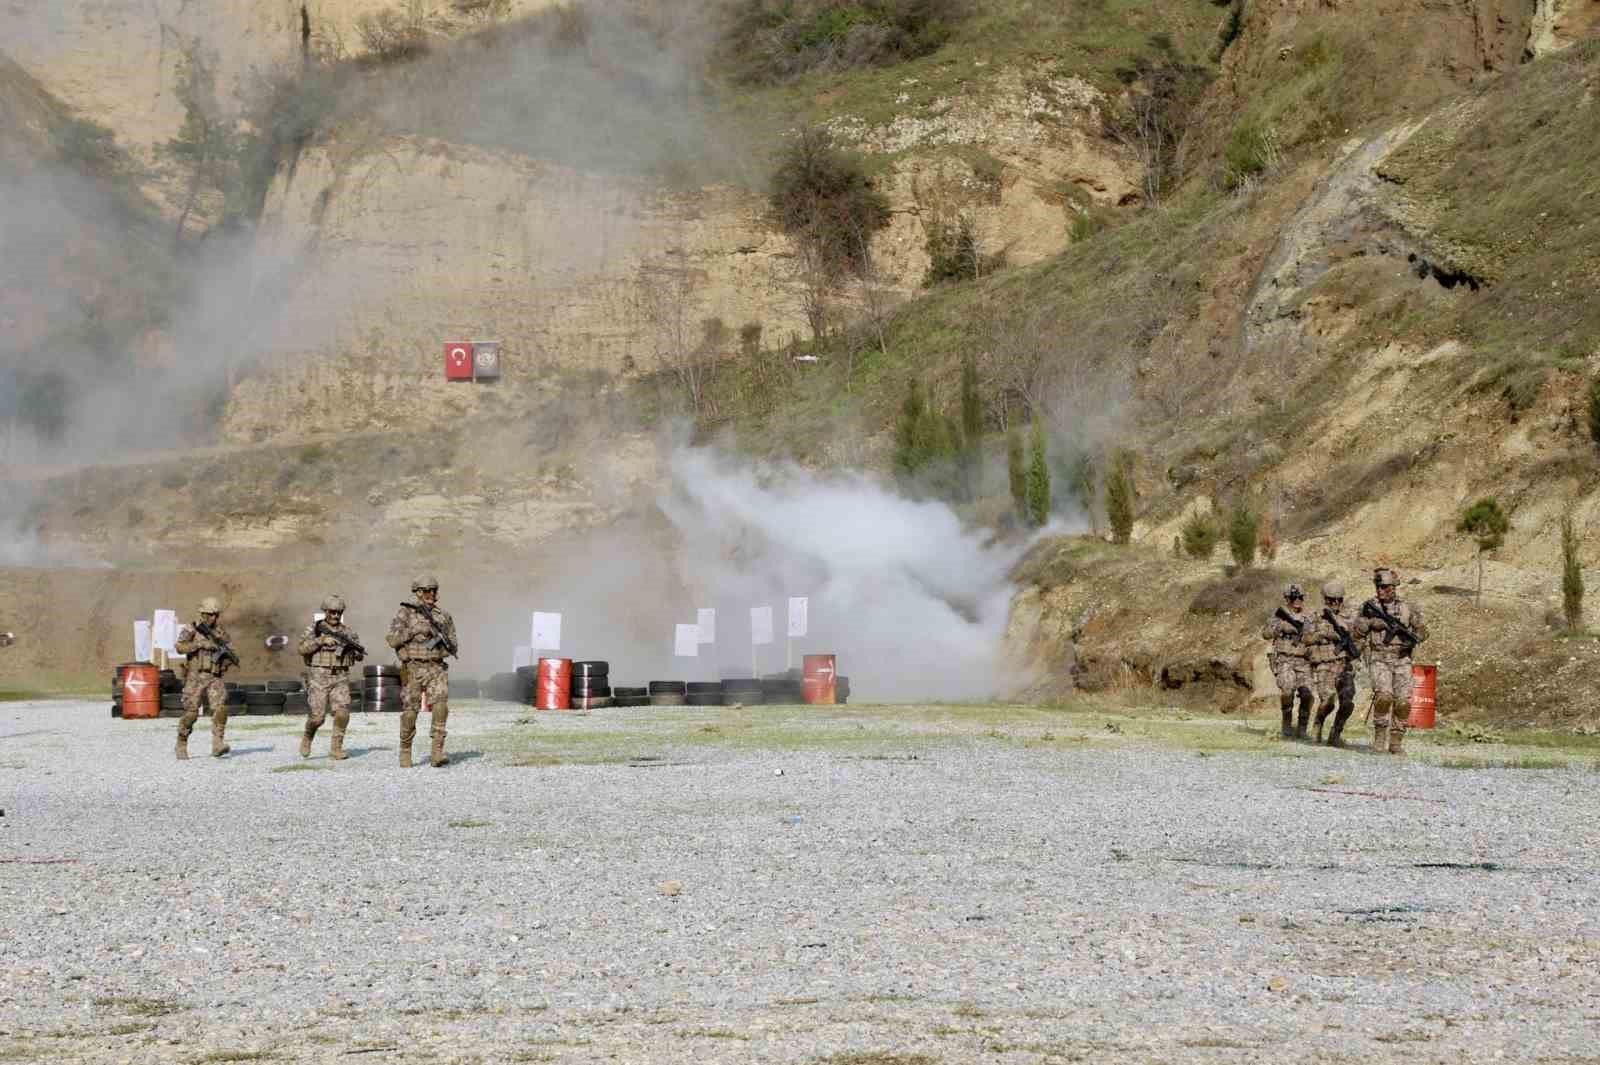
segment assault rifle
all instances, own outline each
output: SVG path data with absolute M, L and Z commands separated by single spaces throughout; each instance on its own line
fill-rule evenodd
M 340 643 L 347 652 L 353 652 L 358 659 L 363 659 L 367 656 L 364 647 L 344 634 L 337 631 L 327 624 L 325 620 L 317 620 L 314 632 L 317 636 L 324 635 L 330 636 Z
M 1338 644 L 1348 658 L 1354 660 L 1360 657 L 1361 651 L 1349 632 L 1341 626 L 1331 608 L 1325 607 L 1322 613 L 1324 618 L 1333 629 L 1338 638 Z
M 1386 629 L 1385 644 L 1397 636 L 1407 645 L 1403 650 L 1409 653 L 1422 640 L 1415 632 L 1396 617 L 1391 614 L 1376 600 L 1369 600 L 1363 605 L 1362 612 L 1363 616 L 1383 623 Z
M 443 648 L 447 655 L 459 657 L 457 645 L 443 632 L 435 618 L 431 608 L 404 600 L 402 607 L 419 613 L 428 621 L 433 637 L 423 647 L 428 650 Z
M 203 622 L 198 622 L 195 626 L 195 631 L 213 642 L 216 646 L 216 656 L 219 662 L 230 662 L 236 667 L 241 667 L 241 662 L 238 656 L 227 642 L 219 637 L 211 626 Z
M 1298 621 L 1283 608 L 1279 607 L 1274 614 L 1276 618 L 1285 622 L 1292 626 L 1296 633 L 1297 637 L 1303 637 L 1304 633 L 1304 623 Z

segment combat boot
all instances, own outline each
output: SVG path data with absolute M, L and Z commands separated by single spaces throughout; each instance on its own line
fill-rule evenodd
M 1314 743 L 1318 745 L 1323 744 L 1324 726 L 1333 709 L 1333 703 L 1320 701 L 1314 721 Z M 1329 744 L 1333 744 L 1330 736 Z
M 1302 741 L 1308 739 L 1308 729 L 1311 713 L 1311 704 L 1310 692 L 1305 689 L 1299 689 L 1299 703 L 1297 720 L 1295 728 L 1295 737 Z
M 177 735 L 175 752 L 176 756 L 176 760 L 188 760 L 189 757 L 187 748 L 188 734 L 181 732 Z
M 1280 707 L 1281 719 L 1280 736 L 1285 739 L 1293 737 L 1293 695 L 1280 696 Z
M 330 756 L 334 760 L 346 760 L 348 757 L 343 748 L 344 736 L 344 731 L 336 729 L 332 734 Z
M 1388 741 L 1388 753 L 1392 755 L 1404 756 L 1403 744 L 1403 740 L 1405 733 L 1404 729 L 1391 728 Z
M 411 745 L 409 741 L 402 741 L 399 750 L 399 764 L 400 768 L 412 768 L 412 758 Z
M 1388 750 L 1392 702 L 1390 697 L 1382 694 L 1375 697 L 1372 711 L 1374 724 L 1374 736 L 1372 751 L 1378 754 L 1386 754 Z
M 310 758 L 314 738 L 318 727 L 308 722 L 304 727 L 299 749 L 300 755 L 303 759 Z
M 446 735 L 441 731 L 434 731 L 431 740 L 430 765 L 434 767 L 442 767 L 449 764 L 449 759 L 444 750 Z
M 212 756 L 219 758 L 228 754 L 232 748 L 224 741 L 224 730 L 214 721 L 212 731 Z

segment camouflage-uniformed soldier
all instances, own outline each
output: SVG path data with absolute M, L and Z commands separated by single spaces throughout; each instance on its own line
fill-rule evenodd
M 443 766 L 449 762 L 444 750 L 448 712 L 448 687 L 446 655 L 458 653 L 458 646 L 454 621 L 448 613 L 437 607 L 438 581 L 430 575 L 416 577 L 412 585 L 417 603 L 403 603 L 391 624 L 386 639 L 401 660 L 403 680 L 403 708 L 400 717 L 400 740 L 399 763 L 401 767 L 411 767 L 411 746 L 422 699 L 426 696 L 432 717 L 430 765 Z
M 1285 606 L 1278 609 L 1263 628 L 1262 637 L 1273 642 L 1268 661 L 1280 689 L 1281 735 L 1286 738 L 1293 736 L 1306 738 L 1312 703 L 1312 679 L 1307 647 L 1302 643 L 1302 634 L 1311 620 L 1303 613 L 1305 593 L 1297 584 L 1290 584 L 1284 592 Z M 1294 720 L 1296 696 L 1300 701 L 1297 725 Z
M 1365 602 L 1356 621 L 1355 633 L 1360 637 L 1374 687 L 1373 721 L 1374 729 L 1373 752 L 1403 755 L 1403 738 L 1409 721 L 1412 684 L 1412 653 L 1416 643 L 1427 639 L 1428 631 L 1419 607 L 1398 597 L 1399 576 L 1393 569 L 1379 568 L 1374 573 L 1375 597 Z M 1382 619 L 1386 612 L 1398 625 Z
M 343 744 L 349 720 L 350 695 L 348 677 L 351 666 L 364 657 L 357 632 L 341 623 L 347 603 L 338 595 L 331 595 L 322 600 L 323 620 L 308 626 L 300 636 L 298 650 L 308 667 L 306 676 L 309 710 L 300 746 L 301 758 L 309 758 L 315 735 L 330 709 L 334 717 L 330 756 L 334 761 L 347 759 Z
M 221 605 L 216 597 L 206 597 L 199 603 L 196 621 L 181 628 L 174 648 L 186 656 L 186 673 L 182 699 L 184 713 L 179 722 L 176 746 L 177 760 L 188 760 L 187 741 L 198 719 L 202 698 L 208 702 L 212 716 L 212 755 L 219 758 L 231 750 L 224 740 L 228 711 L 226 688 L 221 678 L 236 661 L 228 658 L 223 649 L 230 645 L 230 636 L 219 624 Z
M 1343 630 L 1357 650 L 1354 633 L 1356 615 L 1344 611 L 1345 590 L 1340 582 L 1327 582 L 1322 588 L 1323 610 L 1313 617 L 1304 640 L 1308 647 L 1313 673 L 1313 685 L 1318 701 L 1315 723 L 1314 741 L 1322 744 L 1325 721 L 1337 710 L 1327 741 L 1328 746 L 1343 747 L 1342 730 L 1353 712 L 1355 703 L 1355 666 L 1338 631 Z

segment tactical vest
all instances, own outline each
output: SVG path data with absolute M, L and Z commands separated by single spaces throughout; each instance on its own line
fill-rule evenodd
M 210 648 L 197 648 L 186 655 L 186 669 L 188 674 L 205 673 L 220 675 L 225 671 L 225 667 L 220 664 L 217 652 Z M 211 642 L 230 642 L 228 635 L 219 625 L 213 628 L 214 638 Z M 190 625 L 194 640 L 210 639 L 200 632 L 197 625 Z
M 353 661 L 353 653 L 347 647 L 339 646 L 330 648 L 319 646 L 313 653 L 303 656 L 306 665 L 313 668 L 336 669 L 349 669 Z M 352 631 L 342 626 L 335 628 L 328 624 L 328 629 L 350 638 Z M 316 640 L 320 636 L 314 625 L 306 631 L 306 638 Z
M 1327 664 L 1345 660 L 1347 656 L 1336 632 L 1319 611 L 1313 618 L 1316 633 L 1326 639 L 1309 645 L 1310 659 L 1315 664 Z M 1335 614 L 1340 626 L 1351 635 L 1352 642 L 1359 641 L 1353 631 L 1356 616 Z
M 1271 651 L 1274 655 L 1293 657 L 1306 657 L 1309 649 L 1300 642 L 1299 637 L 1291 631 L 1291 633 L 1273 635 Z M 1295 615 L 1296 620 L 1304 622 L 1306 631 L 1310 629 L 1310 620 L 1304 615 Z M 1268 622 L 1267 628 L 1270 630 L 1273 626 L 1282 624 L 1281 620 L 1274 615 Z
M 1375 618 L 1370 618 L 1366 621 L 1372 626 L 1365 635 L 1365 646 L 1376 654 L 1389 657 L 1401 657 L 1407 649 L 1406 641 L 1397 636 L 1385 642 L 1388 632 L 1382 621 Z M 1414 612 L 1411 604 L 1397 597 L 1386 606 L 1374 598 L 1367 601 L 1384 607 L 1389 615 L 1395 618 L 1408 627 L 1414 627 Z

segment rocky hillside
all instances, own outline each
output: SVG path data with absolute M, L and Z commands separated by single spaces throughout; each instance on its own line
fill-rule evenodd
M 1480 0 L 1457 6 L 1208 2 L 983 6 L 933 52 L 904 62 L 678 92 L 712 44 L 659 46 L 625 20 L 572 35 L 567 8 L 526 3 L 490 25 L 452 3 L 425 4 L 426 52 L 381 62 L 351 39 L 381 4 L 318 4 L 288 4 L 161 8 L 154 37 L 131 4 L 118 16 L 34 18 L 5 85 L 7 109 L 103 121 L 129 158 L 151 166 L 142 188 L 164 226 L 179 212 L 168 163 L 193 107 L 169 98 L 194 83 L 162 48 L 163 33 L 217 40 L 217 99 L 245 101 L 231 89 L 256 56 L 330 77 L 340 100 L 297 127 L 247 230 L 252 252 L 281 273 L 268 353 L 227 369 L 210 447 L 162 456 L 159 446 L 71 476 L 16 470 L 10 520 L 39 556 L 149 569 L 243 570 L 242 597 L 271 598 L 274 572 L 320 581 L 333 554 L 393 571 L 473 545 L 486 556 L 529 561 L 568 533 L 648 527 L 659 425 L 682 401 L 660 358 L 717 335 L 697 428 L 751 452 L 794 454 L 813 466 L 887 466 L 896 415 L 913 379 L 950 410 L 962 357 L 976 356 L 989 431 L 1040 416 L 1050 425 L 1061 518 L 1104 528 L 1099 501 L 1062 488 L 1075 461 L 1126 457 L 1138 491 L 1133 544 L 1114 548 L 1094 537 L 1042 544 L 1022 569 L 1010 640 L 1052 693 L 1067 684 L 1136 691 L 1160 686 L 1229 707 L 1263 688 L 1254 626 L 1282 580 L 1338 576 L 1357 588 L 1374 563 L 1396 564 L 1437 618 L 1443 706 L 1504 716 L 1572 722 L 1594 707 L 1594 642 L 1552 630 L 1561 514 L 1574 514 L 1589 564 L 1600 556 L 1600 463 L 1585 430 L 1585 390 L 1600 366 L 1593 227 L 1600 65 L 1592 0 Z M 764 177 L 786 131 L 816 123 L 864 154 L 892 219 L 871 247 L 880 274 L 842 296 L 857 324 L 811 341 L 795 247 L 767 222 Z M 1172 557 L 1184 517 L 1246 501 L 1266 518 L 1272 566 L 1231 579 L 1215 563 Z M 553 69 L 631 132 L 621 143 L 514 109 L 515 98 L 437 79 L 440 67 L 493 71 L 496 86 L 546 85 Z M 930 230 L 964 216 L 1003 269 L 925 290 Z M 439 381 L 438 342 L 455 334 L 507 341 L 507 380 L 474 389 Z M 1479 496 L 1496 496 L 1513 516 L 1507 544 L 1486 560 L 1483 602 L 1472 601 L 1478 558 L 1455 520 Z M 971 522 L 993 522 L 1006 506 L 999 476 L 963 508 Z M 198 205 L 190 240 L 224 220 L 228 191 Z M 105 55 L 107 83 L 76 58 L 45 73 L 44 59 Z M 144 327 L 151 351 L 183 346 L 158 323 Z M 532 72 L 506 60 L 506 41 L 547 64 Z M 14 279 L 0 298 L 37 307 Z M 816 362 L 791 361 L 791 334 Z M 125 35 L 153 44 L 111 54 Z

